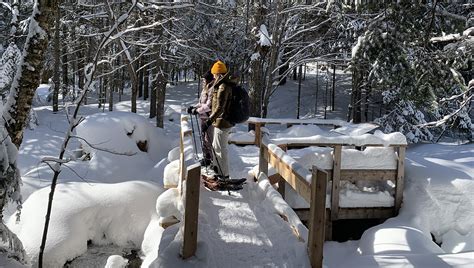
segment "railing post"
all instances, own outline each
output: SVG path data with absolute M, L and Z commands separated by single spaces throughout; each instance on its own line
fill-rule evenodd
M 264 143 L 262 141 L 260 144 L 259 163 L 259 171 L 257 175 L 257 177 L 258 179 L 258 175 L 262 172 L 266 174 L 268 177 L 268 149 Z
M 309 234 L 307 246 L 311 265 L 314 268 L 321 268 L 323 265 L 323 250 L 325 238 L 325 231 L 326 197 L 327 177 L 327 173 L 320 170 L 314 165 L 312 169 L 311 194 L 310 211 Z
M 256 123 L 254 124 L 255 126 L 255 144 L 256 146 L 260 146 L 261 142 L 262 142 L 261 137 L 262 137 L 261 130 L 261 123 Z
M 184 232 L 183 239 L 182 258 L 185 259 L 190 257 L 194 255 L 196 251 L 197 245 L 198 222 L 199 206 L 200 184 L 200 173 L 201 169 L 199 165 L 195 165 L 187 168 L 187 177 L 185 181 L 186 185 L 185 194 L 186 194 L 185 199 Z
M 396 185 L 395 198 L 395 213 L 398 213 L 399 209 L 400 209 L 403 198 L 404 178 L 404 171 L 405 153 L 406 147 L 404 146 L 399 146 L 398 149 L 397 173 Z
M 339 194 L 340 182 L 341 166 L 341 162 L 342 146 L 340 145 L 336 145 L 335 147 L 334 145 L 333 162 L 332 182 L 331 201 L 331 220 L 333 221 L 338 219 L 339 207 Z

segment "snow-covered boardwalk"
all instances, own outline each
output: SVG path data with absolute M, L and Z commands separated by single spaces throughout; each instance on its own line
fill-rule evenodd
M 297 238 L 288 224 L 274 211 L 270 209 L 268 205 L 259 194 L 254 183 L 245 185 L 243 190 L 236 192 L 231 192 L 231 196 L 226 192 L 212 192 L 204 189 L 201 193 L 200 235 L 199 240 L 205 242 L 212 252 L 213 259 L 209 261 L 210 267 L 274 267 L 277 263 L 279 267 L 309 267 L 309 262 L 306 249 L 306 244 Z

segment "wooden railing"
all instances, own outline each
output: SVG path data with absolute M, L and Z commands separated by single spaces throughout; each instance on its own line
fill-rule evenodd
M 241 142 L 236 144 L 247 145 L 255 145 L 259 147 L 262 136 L 262 127 L 269 124 L 276 124 L 280 125 L 284 124 L 288 127 L 295 125 L 309 124 L 316 125 L 320 125 L 336 127 L 344 126 L 350 123 L 345 121 L 336 119 L 330 120 L 332 119 L 279 119 L 265 118 L 251 117 L 247 120 L 248 126 L 253 125 L 255 130 L 255 138 L 253 142 Z
M 333 168 L 327 171 L 332 182 L 331 199 L 331 220 L 346 219 L 369 218 L 387 218 L 397 214 L 401 206 L 403 198 L 404 172 L 404 165 L 406 148 L 407 144 L 402 142 L 393 144 L 367 143 L 357 143 L 357 144 L 341 142 L 342 143 L 314 143 L 303 142 L 299 143 L 293 143 L 279 144 L 278 146 L 285 151 L 289 148 L 299 148 L 313 146 L 321 146 L 333 148 Z M 339 187 L 341 179 L 353 182 L 360 180 L 365 180 L 370 181 L 381 180 L 385 181 L 389 180 L 393 182 L 395 186 L 394 203 L 394 208 L 374 208 L 370 209 L 366 208 L 360 209 L 353 208 L 341 209 L 339 206 Z M 342 150 L 343 146 L 378 147 L 392 147 L 396 153 L 396 166 L 392 169 L 342 169 Z
M 200 187 L 200 171 L 201 173 L 200 163 L 196 160 L 195 155 L 196 153 L 192 144 L 193 140 L 192 128 L 190 127 L 189 116 L 182 114 L 181 119 L 180 146 L 180 160 L 179 171 L 180 177 L 178 186 L 184 202 L 184 235 L 181 255 L 183 259 L 189 258 L 195 254 L 197 247 L 198 219 Z
M 322 267 L 323 255 L 323 249 L 325 238 L 325 222 L 326 208 L 325 210 L 326 191 L 328 176 L 327 172 L 314 166 L 311 173 L 300 165 L 280 148 L 273 144 L 269 144 L 265 137 L 260 146 L 259 173 L 263 173 L 268 177 L 268 164 L 271 164 L 285 181 L 310 204 L 310 209 L 309 232 L 307 243 L 307 247 L 311 265 L 313 267 Z

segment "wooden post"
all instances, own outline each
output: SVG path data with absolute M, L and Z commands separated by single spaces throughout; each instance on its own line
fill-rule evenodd
M 201 170 L 200 165 L 195 165 L 187 168 L 187 177 L 185 181 L 186 185 L 185 211 L 184 220 L 184 233 L 182 253 L 182 258 L 185 259 L 190 257 L 194 255 L 196 251 L 197 245 L 198 221 L 199 204 L 200 184 L 200 172 Z
M 342 146 L 337 144 L 334 148 L 333 170 L 332 174 L 333 174 L 332 182 L 331 203 L 331 220 L 333 221 L 338 219 L 339 203 L 339 190 L 341 167 L 341 160 Z
M 279 179 L 278 183 L 278 187 L 277 191 L 279 192 L 283 199 L 285 199 L 285 195 L 286 181 L 279 173 L 278 175 Z M 279 146 L 283 151 L 287 152 L 287 145 L 285 144 L 283 145 L 279 145 Z
M 285 199 L 285 194 L 286 182 L 279 174 L 280 179 L 278 183 L 278 187 L 277 191 L 279 192 L 283 199 Z
M 184 147 L 183 134 L 181 130 L 180 137 L 180 154 L 179 171 L 179 179 L 181 182 L 184 178 L 185 176 L 184 161 L 185 163 L 184 151 Z
M 313 165 L 312 170 L 311 194 L 310 211 L 309 233 L 308 242 L 308 250 L 311 266 L 319 268 L 323 267 L 323 250 L 325 238 L 325 220 L 326 208 L 325 210 L 326 196 L 327 173 L 317 169 L 317 167 Z
M 395 213 L 398 213 L 399 209 L 400 209 L 403 198 L 404 178 L 404 170 L 405 152 L 406 148 L 405 146 L 402 146 L 398 147 L 398 151 L 397 172 L 396 186 L 395 201 Z
M 259 175 L 262 172 L 266 174 L 268 177 L 268 149 L 264 143 L 262 142 L 260 145 L 259 164 L 259 171 L 257 175 L 257 180 Z
M 255 140 L 254 144 L 257 146 L 260 146 L 262 134 L 261 133 L 261 123 L 255 123 Z
M 330 213 L 331 213 L 329 209 L 326 209 L 326 212 L 325 217 L 326 215 L 325 222 L 326 222 L 325 227 L 325 240 L 328 241 L 332 241 L 332 230 L 333 230 L 332 226 L 333 224 L 330 218 Z

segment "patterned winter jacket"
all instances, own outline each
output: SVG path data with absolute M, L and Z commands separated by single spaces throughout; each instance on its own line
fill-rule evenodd
M 203 86 L 200 97 L 199 102 L 195 107 L 197 108 L 196 112 L 197 111 L 202 119 L 207 119 L 209 114 L 211 111 L 212 97 L 212 93 L 211 88 L 213 81 L 211 83 L 207 84 L 203 78 Z
M 221 81 L 218 80 L 216 85 L 212 85 L 212 106 L 211 104 L 212 111 L 209 119 L 213 122 L 213 126 L 219 128 L 229 128 L 235 126 L 223 118 L 230 113 L 230 102 L 232 95 L 232 87 L 238 83 L 238 78 L 233 78 L 225 75 Z

